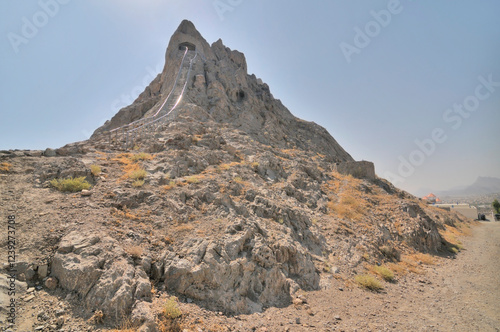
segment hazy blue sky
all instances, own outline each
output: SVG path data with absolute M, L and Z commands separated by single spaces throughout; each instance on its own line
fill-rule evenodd
M 0 0 L 0 149 L 59 147 L 70 142 L 84 140 L 100 125 L 133 100 L 163 67 L 165 49 L 172 34 L 183 19 L 190 19 L 209 43 L 221 38 L 225 45 L 246 54 L 249 71 L 268 83 L 273 94 L 297 116 L 323 125 L 355 159 L 374 161 L 378 176 L 391 178 L 399 187 L 414 192 L 422 186 L 438 190 L 471 183 L 479 176 L 500 176 L 500 0 L 437 1 L 433 0 L 333 1 L 195 0 L 191 1 L 129 0 L 66 0 L 14 1 Z

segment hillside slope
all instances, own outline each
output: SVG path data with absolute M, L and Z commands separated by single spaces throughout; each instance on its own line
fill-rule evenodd
M 165 69 L 131 106 L 122 110 L 87 141 L 68 145 L 54 151 L 0 151 L 2 218 L 13 215 L 18 222 L 16 232 L 18 293 L 20 331 L 31 330 L 43 321 L 48 330 L 63 326 L 79 331 L 95 328 L 134 326 L 144 331 L 187 329 L 224 330 L 232 327 L 213 327 L 199 316 L 254 314 L 298 304 L 305 292 L 328 289 L 338 280 L 353 288 L 355 275 L 376 271 L 375 266 L 385 264 L 402 279 L 408 273 L 421 271 L 419 267 L 428 254 L 455 255 L 461 248 L 456 236 L 471 222 L 457 215 L 428 206 L 382 179 L 340 174 L 337 163 L 354 161 L 322 127 L 296 118 L 270 94 L 268 87 L 247 73 L 243 54 L 225 48 L 220 40 L 209 47 L 190 22 L 184 21 L 171 39 L 167 52 Z M 106 131 L 143 118 L 153 117 L 165 99 L 166 91 L 172 91 L 174 76 L 181 60 L 179 43 L 189 43 L 203 53 L 204 61 L 194 62 L 187 91 L 171 120 L 146 129 L 133 140 L 129 150 L 123 150 L 123 142 L 110 142 Z M 56 190 L 57 181 L 67 178 L 85 178 L 92 187 L 90 191 L 71 193 Z M 190 304 L 190 310 L 177 318 L 176 303 Z M 0 236 L 2 249 L 9 246 L 7 231 Z M 8 273 L 11 266 L 4 265 L 1 272 Z M 52 308 L 48 301 L 58 302 Z

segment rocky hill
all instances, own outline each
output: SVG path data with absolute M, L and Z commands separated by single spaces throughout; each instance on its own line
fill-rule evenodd
M 253 75 L 248 75 L 243 54 L 225 47 L 220 40 L 210 46 L 189 21 L 183 21 L 173 36 L 167 49 L 165 67 L 133 104 L 121 110 L 87 141 L 70 144 L 54 151 L 0 151 L 2 218 L 16 220 L 16 244 L 9 242 L 7 230 L 0 234 L 1 247 L 16 250 L 16 262 L 2 266 L 4 276 L 15 268 L 17 281 L 17 325 L 18 331 L 84 331 L 118 327 L 149 331 L 186 330 L 191 331 L 252 330 L 251 324 L 238 327 L 225 319 L 304 304 L 306 292 L 330 289 L 335 282 L 341 281 L 345 289 L 356 288 L 355 276 L 367 274 L 374 279 L 380 265 L 392 270 L 400 280 L 420 270 L 427 254 L 453 255 L 461 248 L 455 236 L 470 222 L 457 215 L 431 207 L 376 176 L 370 162 L 355 162 L 322 126 L 295 118 L 272 94 L 268 86 Z M 91 184 L 89 190 L 65 188 L 62 179 L 73 178 L 72 185 Z M 2 262 L 7 262 L 7 250 L 2 250 Z M 175 103 L 166 96 L 173 93 Z

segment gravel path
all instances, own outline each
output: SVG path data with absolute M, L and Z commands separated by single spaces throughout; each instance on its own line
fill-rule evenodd
M 436 310 L 429 310 L 429 302 L 420 300 L 420 306 L 414 306 L 415 309 L 426 308 L 418 315 L 423 320 L 433 321 L 440 324 L 439 331 L 500 331 L 500 222 L 485 222 L 474 228 L 473 236 L 462 239 L 466 250 L 461 252 L 456 260 L 449 260 L 429 273 L 429 278 L 435 280 L 435 288 L 426 294 L 435 305 L 431 306 Z
M 308 305 L 271 308 L 262 314 L 242 316 L 243 324 L 230 324 L 244 331 L 366 331 L 500 331 L 500 222 L 485 222 L 473 227 L 472 235 L 461 239 L 465 248 L 454 258 L 436 258 L 436 265 L 422 266 L 426 273 L 420 275 L 414 274 L 407 275 L 393 284 L 386 284 L 384 291 L 377 293 L 366 291 L 356 287 L 347 287 L 339 280 L 333 280 L 331 288 L 305 294 Z

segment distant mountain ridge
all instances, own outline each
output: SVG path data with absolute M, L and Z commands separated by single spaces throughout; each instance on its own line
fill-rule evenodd
M 444 191 L 436 191 L 435 194 L 440 197 L 453 196 L 463 197 L 470 196 L 484 195 L 496 193 L 500 193 L 500 178 L 492 177 L 478 177 L 474 183 L 464 188 L 460 188 L 452 189 Z

